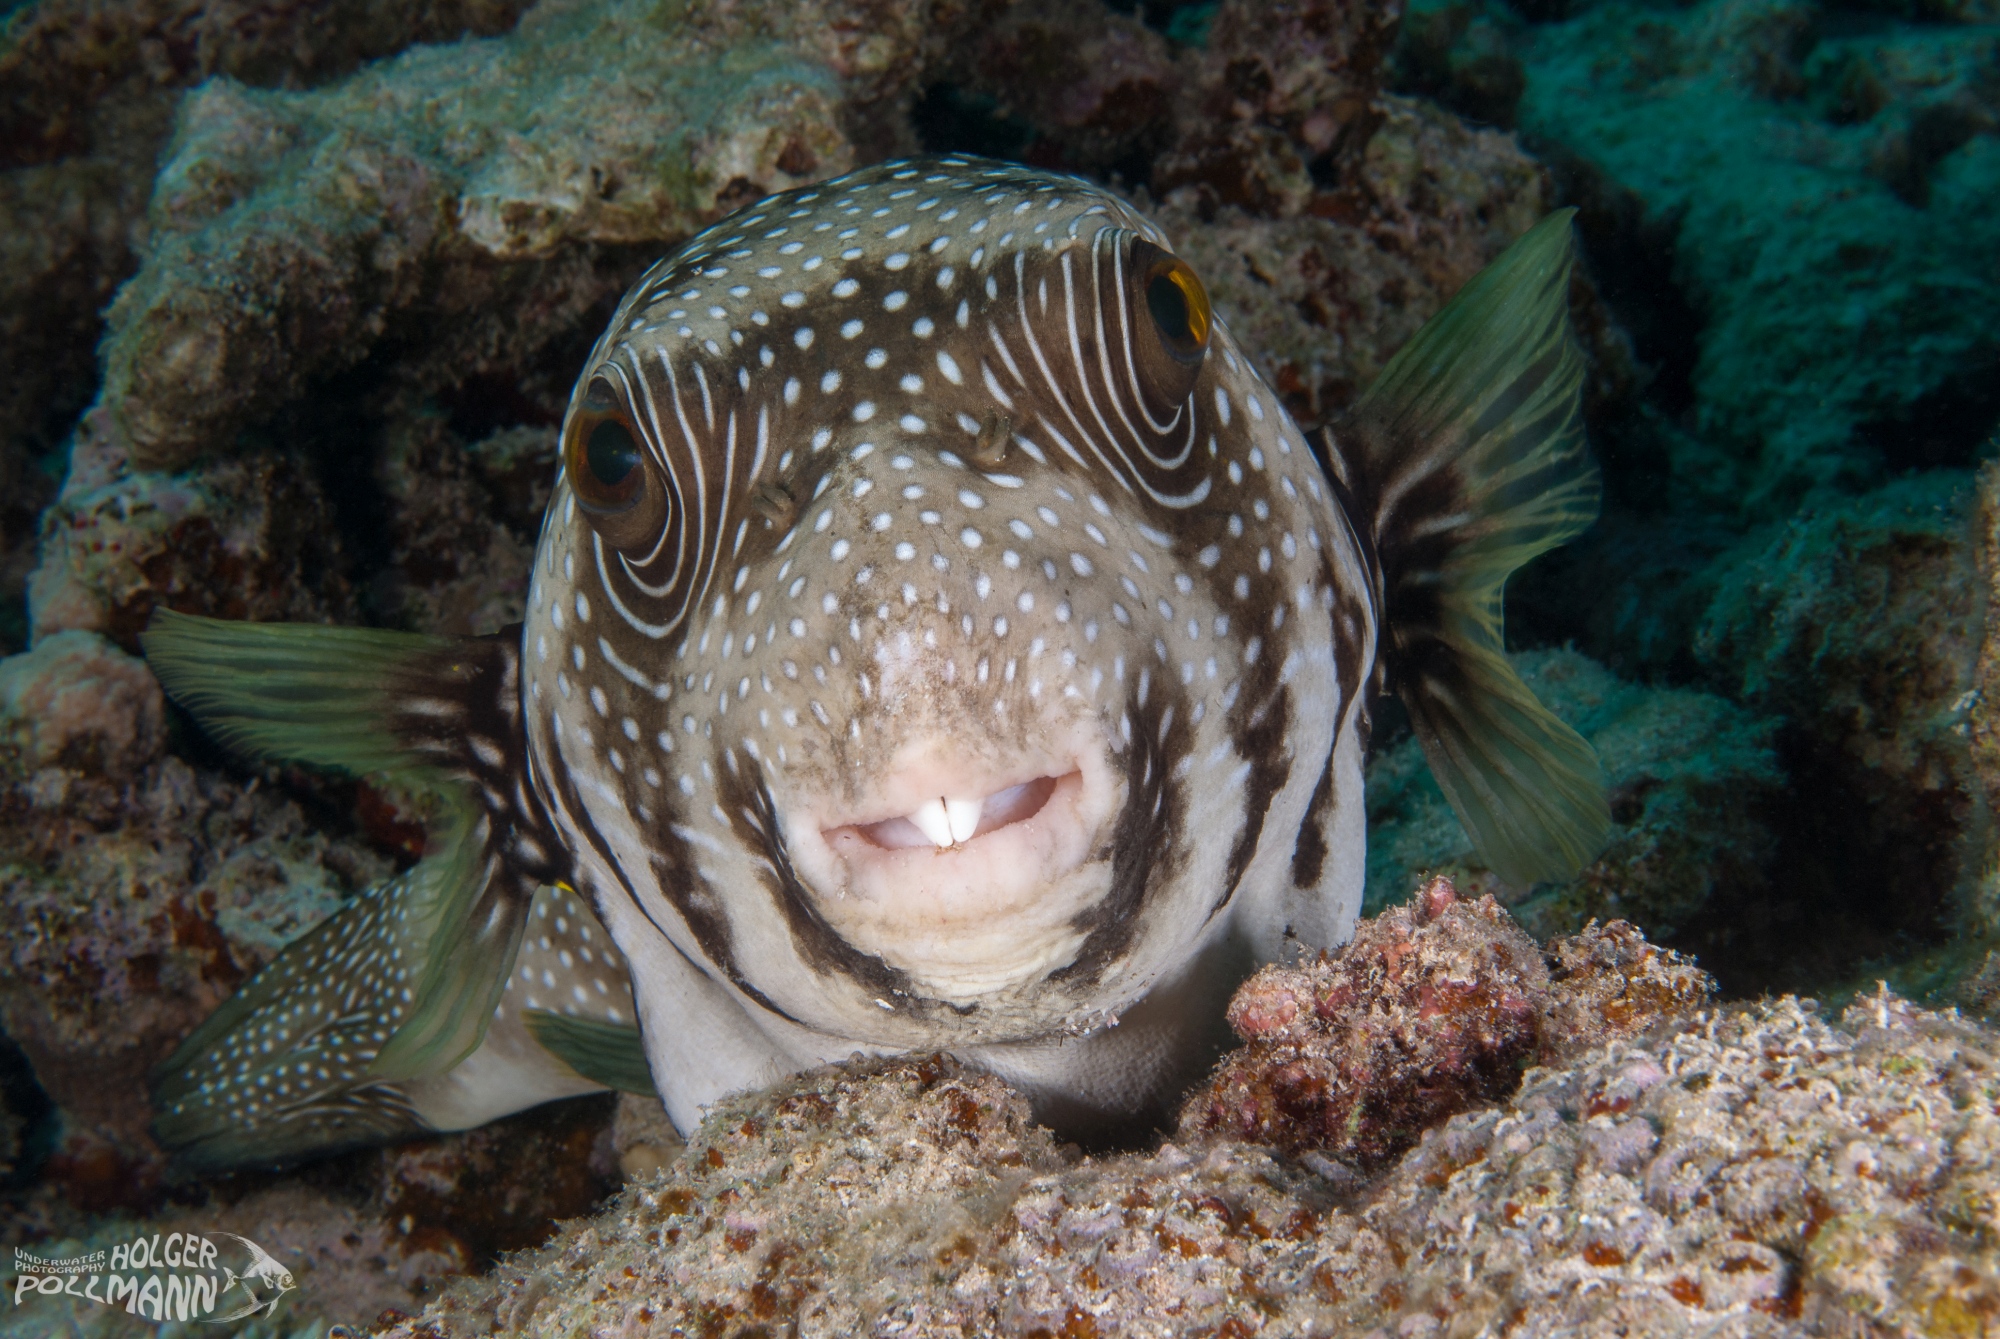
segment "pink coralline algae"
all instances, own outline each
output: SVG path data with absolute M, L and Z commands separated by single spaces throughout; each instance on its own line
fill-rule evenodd
M 1298 1152 L 1314 1151 L 1366 1168 L 1380 1167 L 1408 1149 L 1425 1129 L 1459 1111 L 1507 1096 L 1528 1068 L 1702 1004 L 1709 990 L 1705 976 L 1674 955 L 1647 945 L 1629 925 L 1617 923 L 1553 945 L 1553 963 L 1489 895 L 1471 903 L 1458 898 L 1450 881 L 1437 877 L 1409 902 L 1361 924 L 1352 943 L 1296 967 L 1266 966 L 1237 992 L 1228 1019 L 1245 1043 L 1187 1103 L 1180 1123 L 1183 1136 L 1213 1134 Z M 1572 996 L 1579 991 L 1591 997 L 1584 1010 Z

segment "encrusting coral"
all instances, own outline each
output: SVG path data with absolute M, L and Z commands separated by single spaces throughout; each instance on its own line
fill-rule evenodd
M 1154 1151 L 1082 1158 L 1028 1123 L 1024 1101 L 991 1079 L 936 1058 L 853 1061 L 717 1107 L 673 1163 L 629 1187 L 609 1213 L 565 1227 L 545 1249 L 508 1259 L 490 1278 L 456 1283 L 422 1315 L 382 1332 L 400 1339 L 473 1335 L 849 1333 L 1533 1335 L 1567 1332 L 1750 1336 L 1982 1333 L 2000 1320 L 1993 1186 L 2000 1146 L 2000 1043 L 1991 1032 L 1878 993 L 1830 1025 L 1796 998 L 1717 1010 L 1699 973 L 1618 925 L 1555 946 L 1538 1005 L 1499 1012 L 1541 1021 L 1526 1073 L 1485 1094 L 1462 1092 L 1413 1120 L 1407 1153 L 1374 1175 L 1323 1150 L 1317 1117 L 1257 1144 L 1201 1133 L 1216 1096 L 1295 1068 L 1299 1046 L 1352 1056 L 1345 1032 L 1368 1017 L 1419 1036 L 1443 986 L 1494 987 L 1487 1007 L 1535 975 L 1494 903 L 1459 903 L 1441 882 L 1344 952 L 1374 970 L 1429 959 L 1383 995 L 1321 1006 L 1343 978 L 1342 956 L 1257 978 L 1232 1010 L 1258 1037 L 1230 1059 L 1172 1141 Z M 1418 1085 L 1438 1056 L 1419 1050 L 1401 1060 L 1403 1080 Z M 1392 1064 L 1332 1081 L 1377 1083 Z

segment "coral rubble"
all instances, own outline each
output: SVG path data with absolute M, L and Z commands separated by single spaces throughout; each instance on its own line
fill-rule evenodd
M 1508 1094 L 1540 1054 L 1540 1016 L 1549 1000 L 1549 976 L 1537 945 L 1517 928 L 1490 896 L 1473 903 L 1459 901 L 1449 880 L 1433 879 L 1408 902 L 1360 925 L 1352 942 L 1299 968 L 1265 967 L 1238 991 L 1227 1016 L 1247 1045 L 1224 1060 L 1216 1075 L 1190 1098 L 1181 1129 L 1299 1151 L 1311 1148 L 1365 1168 L 1379 1167 L 1405 1151 L 1423 1130 L 1447 1114 Z
M 1631 924 L 1619 921 L 1552 942 L 1549 961 L 1490 895 L 1469 903 L 1442 877 L 1430 880 L 1407 902 L 1360 924 L 1351 943 L 1293 968 L 1266 966 L 1237 991 L 1228 1020 L 1247 1045 L 1225 1058 L 1210 1081 L 1188 1099 L 1179 1128 L 1190 1139 L 1210 1135 L 1329 1156 L 1368 1170 L 1386 1165 L 1445 1117 L 1513 1092 L 1524 1070 L 1538 1063 L 1559 1063 L 1608 1040 L 1632 1036 L 1663 1018 L 1690 1012 L 1707 1000 L 1712 985 L 1690 962 L 1647 943 Z

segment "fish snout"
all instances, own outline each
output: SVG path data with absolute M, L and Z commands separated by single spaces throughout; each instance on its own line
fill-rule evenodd
M 885 766 L 840 792 L 797 796 L 783 822 L 796 871 L 833 929 L 851 944 L 909 972 L 941 997 L 967 1002 L 1028 984 L 1069 963 L 1084 935 L 1077 925 L 1111 888 L 1108 850 L 1127 786 L 1113 754 L 1093 722 L 1083 722 L 1037 747 L 937 736 L 908 741 L 890 755 Z

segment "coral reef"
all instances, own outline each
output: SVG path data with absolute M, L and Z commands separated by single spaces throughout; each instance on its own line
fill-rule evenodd
M 326 836 L 280 788 L 231 782 L 167 756 L 117 780 L 55 764 L 0 780 L 0 892 L 15 924 L 0 965 L 0 1026 L 29 1057 L 39 1081 L 68 1117 L 69 1129 L 51 1176 L 73 1184 L 79 1202 L 144 1203 L 157 1187 L 161 1156 L 148 1135 L 147 1072 L 243 979 L 357 889 L 388 875 L 390 863 L 360 840 Z M 123 759 L 97 735 L 81 741 L 86 757 Z M 43 646 L 89 637 L 74 632 Z
M 2000 467 L 1966 474 L 1996 417 L 2000 59 L 1993 0 L 1708 0 L 1666 10 L 1634 0 L 1229 0 L 1201 6 L 841 0 L 796 5 L 527 0 L 32 0 L 0 22 L 0 897 L 13 925 L 0 960 L 0 1020 L 54 1109 L 6 1097 L 0 1163 L 15 1165 L 8 1240 L 76 1244 L 180 1226 L 232 1230 L 284 1249 L 302 1284 L 283 1324 L 368 1326 L 597 1206 L 621 1172 L 636 1180 L 617 1209 L 452 1290 L 399 1334 L 752 1331 L 982 1333 L 1977 1333 L 1995 1329 L 1991 1034 L 1878 994 L 1831 1027 L 1794 1000 L 1699 1015 L 1708 978 L 1657 943 L 1694 953 L 1729 993 L 1896 987 L 2000 1015 L 2000 715 Z M 1371 910 L 1429 882 L 1336 954 L 1259 974 L 1231 1011 L 1246 1042 L 1192 1098 L 1166 1147 L 1090 1159 L 1053 1144 L 995 1080 L 925 1058 L 857 1063 L 724 1104 L 684 1150 L 655 1101 L 604 1097 L 288 1175 L 166 1187 L 143 1099 L 146 1071 L 248 971 L 422 844 L 405 802 L 370 785 L 234 770 L 171 709 L 132 652 L 152 609 L 481 633 L 516 619 L 573 374 L 611 301 L 657 254 L 740 202 L 914 147 L 981 150 L 1108 179 L 1142 199 L 1205 278 L 1217 310 L 1307 428 L 1331 423 L 1415 328 L 1543 211 L 1575 203 L 1590 262 L 1572 294 L 1608 521 L 1510 591 L 1510 628 L 1556 650 L 1517 657 L 1534 689 L 1597 746 L 1613 788 L 1613 843 L 1565 885 L 1510 890 L 1482 868 L 1389 712 L 1369 771 Z M 138 1333 L 87 1307 L 7 1315 L 0 1333 Z
M 485 1264 L 498 1253 L 540 1244 L 558 1219 L 575 1217 L 597 1208 L 617 1181 L 609 1156 L 608 1099 L 594 1099 L 467 1132 L 377 1153 L 351 1155 L 289 1179 L 253 1178 L 158 1208 L 143 1216 L 84 1217 L 46 1193 L 17 1208 L 4 1236 L 17 1245 L 32 1234 L 35 1252 L 47 1258 L 70 1257 L 153 1234 L 234 1232 L 256 1242 L 293 1273 L 298 1286 L 275 1311 L 235 1332 L 276 1336 L 323 1333 L 329 1323 L 364 1328 L 413 1313 L 449 1278 Z M 157 1334 L 157 1323 L 91 1302 L 35 1297 L 0 1315 L 0 1336 L 41 1336 L 67 1322 L 73 1333 L 106 1339 Z
M 1366 1169 L 1379 1168 L 1407 1150 L 1423 1130 L 1448 1114 L 1507 1095 L 1539 1055 L 1538 1016 L 1548 1000 L 1549 980 L 1539 949 L 1489 896 L 1470 904 L 1457 900 L 1451 882 L 1439 877 L 1418 891 L 1409 902 L 1361 924 L 1352 942 L 1299 968 L 1264 967 L 1236 993 L 1228 1020 L 1247 1046 L 1225 1058 L 1214 1077 L 1190 1098 L 1181 1125 L 1187 1135 L 1212 1133 L 1293 1151 L 1317 1150 Z
M 507 1260 L 490 1278 L 457 1282 L 420 1316 L 383 1331 L 396 1339 L 482 1334 L 750 1332 L 1161 1335 L 1235 1333 L 1779 1335 L 1984 1332 L 2000 1314 L 1992 1222 L 2000 1044 L 1991 1032 L 1878 993 L 1829 1026 L 1797 999 L 1693 1014 L 1700 978 L 1620 929 L 1579 944 L 1549 988 L 1571 1019 L 1598 1018 L 1506 1099 L 1435 1123 L 1400 1161 L 1372 1178 L 1315 1150 L 1294 1160 L 1261 1146 L 1183 1133 L 1153 1152 L 1078 1159 L 1027 1122 L 1024 1102 L 991 1080 L 936 1058 L 854 1061 L 717 1107 L 680 1156 L 598 1218 L 566 1226 L 545 1249 Z M 1282 1031 L 1316 1012 L 1314 986 L 1292 995 L 1265 978 L 1240 993 L 1234 1011 Z M 1493 931 L 1485 910 L 1441 902 L 1426 926 L 1479 958 Z M 1409 1018 L 1422 1006 L 1399 997 L 1380 1010 Z M 1635 1009 L 1605 1009 L 1609 981 Z
M 19 648 L 24 639 L 11 605 L 30 558 L 36 515 L 56 490 L 62 436 L 93 395 L 104 309 L 137 264 L 150 228 L 146 208 L 181 91 L 216 75 L 259 86 L 321 83 L 409 45 L 505 31 L 523 8 L 522 0 L 446 0 L 418 4 L 316 3 L 271 5 L 260 0 L 140 0 L 116 5 L 93 0 L 43 0 L 11 9 L 0 30 L 0 336 L 0 589 L 0 655 Z
M 1717 564 L 1716 589 L 1694 643 L 1695 656 L 1726 678 L 1740 699 L 1786 716 L 1804 742 L 1802 771 L 1844 774 L 1879 831 L 1898 840 L 1881 862 L 1919 872 L 1917 882 L 1947 893 L 1961 891 L 1983 862 L 1984 827 L 1963 724 L 1985 620 L 1970 520 L 1972 479 L 1955 471 L 1909 477 L 1860 497 L 1808 507 L 1782 526 L 1755 534 Z
M 1382 99 L 1375 111 L 1382 124 L 1368 141 L 1349 189 L 1337 196 L 1318 192 L 1306 178 L 1291 199 L 1261 201 L 1273 212 L 1255 213 L 1220 197 L 1212 201 L 1207 183 L 1185 183 L 1165 195 L 1155 215 L 1202 272 L 1218 311 L 1304 425 L 1318 425 L 1338 413 L 1372 380 L 1393 352 L 1461 286 L 1551 205 L 1542 171 L 1507 135 L 1470 129 L 1445 112 L 1399 99 Z
M 133 472 L 101 412 L 82 423 L 72 450 L 71 470 L 61 497 L 44 515 L 40 562 L 28 587 L 33 631 L 38 640 L 69 629 L 101 632 L 136 652 L 138 635 L 157 604 L 224 617 L 317 621 L 354 612 L 335 515 L 314 480 L 275 451 L 250 452 L 176 474 Z
M 352 618 L 354 593 L 378 619 L 449 631 L 491 627 L 513 616 L 532 520 L 499 530 L 471 447 L 499 431 L 544 428 L 561 415 L 572 371 L 605 307 L 653 257 L 694 229 L 765 191 L 826 174 L 909 140 L 894 116 L 910 84 L 962 22 L 954 6 L 785 8 L 780 22 L 704 7 L 655 13 L 595 0 L 547 0 L 503 36 L 413 48 L 312 88 L 257 88 L 226 65 L 181 100 L 154 185 L 139 265 L 110 308 L 99 399 L 78 433 L 67 481 L 48 517 L 28 604 L 33 637 L 73 627 L 105 631 L 127 645 L 155 604 L 258 618 Z M 319 70 L 342 70 L 333 33 Z M 306 405 L 322 393 L 336 406 L 330 414 Z
M 1011 130 L 1019 145 L 981 146 L 990 154 L 1073 171 L 1121 173 L 1131 180 L 1145 180 L 1151 159 L 1171 132 L 1182 74 L 1164 37 L 1135 18 L 1095 6 L 1028 0 L 1003 6 L 994 20 L 947 54 L 937 74 L 946 82 L 926 97 L 959 110 L 975 104 L 1001 133 Z M 930 112 L 933 121 L 950 112 L 940 107 Z
M 8 755 L 7 770 L 28 773 L 55 766 L 109 776 L 126 777 L 159 756 L 164 746 L 165 700 L 159 685 L 142 661 L 125 654 L 97 634 L 74 629 L 43 639 L 32 651 L 0 660 L 0 750 Z
M 1320 187 L 1352 175 L 1384 115 L 1378 103 L 1384 62 L 1402 12 L 1400 2 L 1344 6 L 1319 0 L 1263 5 L 1244 0 L 1223 0 L 1209 22 L 1204 49 L 1189 61 L 1187 94 L 1175 104 L 1177 139 L 1155 163 L 1153 186 L 1164 195 L 1189 187 L 1204 210 L 1227 204 L 1254 215 L 1287 216 L 1305 211 Z
M 525 361 L 553 334 L 569 332 L 665 245 L 759 194 L 852 165 L 855 149 L 843 123 L 866 119 L 869 101 L 889 96 L 939 16 L 913 9 L 902 27 L 852 40 L 857 25 L 836 8 L 795 12 L 776 32 L 722 9 L 657 12 L 586 0 L 545 0 L 503 37 L 412 50 L 313 92 L 258 91 L 226 78 L 209 81 L 184 101 L 150 206 L 153 221 L 143 262 L 110 310 L 102 400 L 144 468 L 172 468 L 229 445 L 238 430 L 385 344 L 403 351 L 401 376 L 428 388 Z M 449 122 L 425 111 L 442 102 L 456 106 Z
M 1585 231 L 1605 254 L 1648 250 L 1656 259 L 1627 267 L 1634 307 L 1667 320 L 1649 344 L 1685 378 L 1698 434 L 1675 469 L 1719 510 L 1778 515 L 1816 486 L 1871 487 L 1895 470 L 1967 463 L 2000 412 L 2000 346 L 1981 314 L 1995 303 L 2000 242 L 1988 201 L 2000 179 L 2000 106 L 1990 74 L 1999 49 L 1990 30 L 1950 25 L 1981 20 L 1945 5 L 1919 23 L 1843 23 L 1841 6 L 1794 0 L 1714 0 L 1669 11 L 1623 1 L 1572 5 L 1424 5 L 1397 60 L 1402 84 L 1529 133 L 1567 180 L 1566 192 L 1586 205 Z

